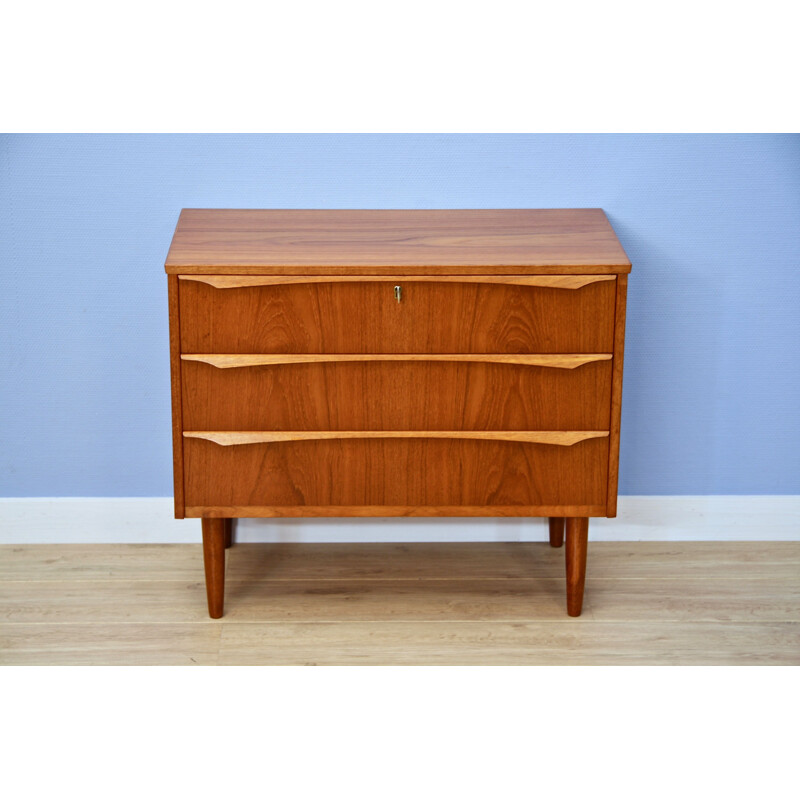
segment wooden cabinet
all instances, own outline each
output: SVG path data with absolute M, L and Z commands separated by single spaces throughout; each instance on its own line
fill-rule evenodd
M 214 618 L 222 615 L 225 543 L 234 517 L 329 516 L 549 516 L 551 545 L 560 546 L 566 529 L 568 614 L 580 614 L 589 516 L 615 516 L 626 287 L 630 264 L 601 209 L 578 210 L 392 211 L 183 210 L 166 263 L 169 283 L 176 517 L 202 517 L 209 609 Z

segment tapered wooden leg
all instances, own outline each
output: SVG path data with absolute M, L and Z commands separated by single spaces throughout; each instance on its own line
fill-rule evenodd
M 566 567 L 567 589 L 567 610 L 569 615 L 575 617 L 580 616 L 583 602 L 588 536 L 588 518 L 582 517 L 568 517 L 566 521 Z
M 225 550 L 231 547 L 233 543 L 232 528 L 233 530 L 233 520 L 229 518 L 224 519 L 225 525 Z
M 225 540 L 226 520 L 217 518 L 209 519 L 203 518 L 202 522 L 203 548 L 208 605 L 210 617 L 216 619 L 223 616 L 224 592 L 225 550 Z
M 557 548 L 563 546 L 564 532 L 564 526 L 565 522 L 564 518 L 554 517 L 549 517 L 549 535 L 550 545 Z

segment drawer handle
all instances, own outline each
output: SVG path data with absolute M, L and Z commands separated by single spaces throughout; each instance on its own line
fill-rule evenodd
M 223 446 L 313 440 L 358 439 L 410 439 L 414 438 L 465 439 L 518 442 L 570 446 L 585 440 L 610 436 L 608 431 L 273 431 L 245 432 L 185 431 L 183 437 L 207 440 Z
M 574 369 L 588 363 L 611 360 L 612 354 L 544 354 L 528 355 L 506 354 L 303 354 L 299 355 L 271 354 L 186 354 L 181 356 L 181 360 L 205 363 L 221 369 L 276 365 L 320 363 L 327 362 L 376 362 L 401 361 L 458 362 L 475 362 L 548 367 L 564 369 Z
M 401 280 L 407 283 L 468 283 L 513 285 L 568 289 L 579 289 L 592 283 L 616 280 L 616 275 L 555 275 L 533 276 L 406 276 L 401 277 L 369 276 L 305 276 L 301 277 L 273 276 L 207 275 L 179 275 L 179 280 L 200 282 L 221 289 L 300 284 L 363 283 L 383 282 L 396 284 Z
M 394 288 L 394 295 L 396 300 L 398 304 L 401 302 L 402 294 L 402 287 L 399 285 L 395 285 Z

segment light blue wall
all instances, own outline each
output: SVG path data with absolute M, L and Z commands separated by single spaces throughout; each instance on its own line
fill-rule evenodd
M 800 493 L 800 135 L 14 135 L 2 137 L 0 175 L 0 364 L 0 496 L 158 496 L 172 493 L 166 283 L 162 267 L 180 207 L 604 207 L 635 267 L 630 282 L 620 489 L 625 494 Z

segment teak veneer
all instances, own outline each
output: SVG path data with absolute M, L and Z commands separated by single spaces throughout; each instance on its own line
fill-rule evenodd
M 224 563 L 233 517 L 364 516 L 544 516 L 550 519 L 550 544 L 561 547 L 566 532 L 567 611 L 580 615 L 584 586 L 589 516 L 615 516 L 616 506 L 626 291 L 630 264 L 602 210 L 182 210 L 166 263 L 169 291 L 176 517 L 202 517 L 209 613 L 216 618 L 223 614 Z

